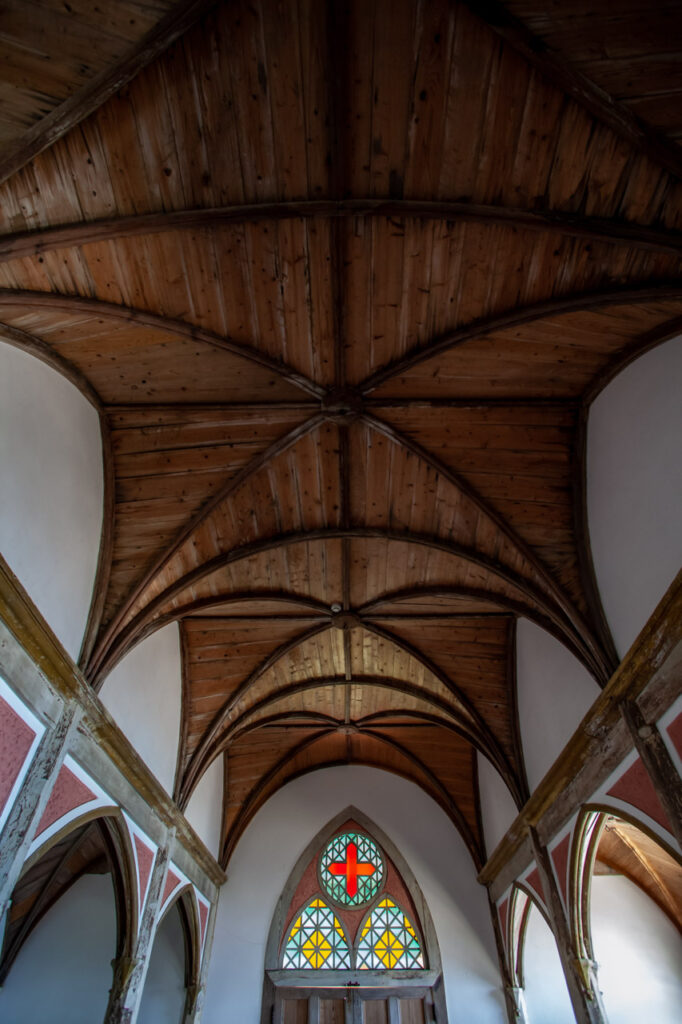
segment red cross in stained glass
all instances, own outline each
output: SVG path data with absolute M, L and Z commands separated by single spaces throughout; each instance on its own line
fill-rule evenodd
M 345 862 L 336 862 L 329 864 L 329 871 L 335 876 L 346 875 L 346 894 L 352 899 L 357 893 L 357 882 L 358 876 L 368 876 L 374 874 L 376 869 L 374 865 L 368 862 L 357 863 L 357 845 L 352 841 L 347 844 Z

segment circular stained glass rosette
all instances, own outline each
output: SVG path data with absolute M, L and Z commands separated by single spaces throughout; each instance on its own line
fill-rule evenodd
M 354 907 L 362 906 L 370 901 L 379 891 L 383 885 L 385 874 L 384 860 L 376 843 L 366 835 L 353 832 L 347 832 L 333 838 L 327 845 L 320 856 L 318 868 L 321 885 L 330 898 L 338 904 Z

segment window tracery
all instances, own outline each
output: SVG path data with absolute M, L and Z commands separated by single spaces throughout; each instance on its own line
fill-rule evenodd
M 416 919 L 412 920 L 413 912 L 402 907 L 408 895 L 394 867 L 390 867 L 382 850 L 370 836 L 356 828 L 346 828 L 332 837 L 315 856 L 310 873 L 312 885 L 319 890 L 308 896 L 303 910 L 296 913 L 282 944 L 280 963 L 285 970 L 355 969 L 372 971 L 421 969 L 425 968 L 425 957 Z M 357 915 L 366 909 L 364 916 Z

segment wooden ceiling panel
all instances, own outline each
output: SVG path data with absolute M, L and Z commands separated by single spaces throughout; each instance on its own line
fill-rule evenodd
M 515 721 L 515 696 L 513 692 L 513 677 L 510 673 L 513 620 L 507 616 L 488 616 L 484 618 L 472 618 L 433 620 L 376 621 L 377 626 L 383 628 L 421 654 L 428 656 L 433 665 L 467 698 L 501 745 L 510 761 L 520 771 Z
M 682 865 L 677 861 L 652 838 L 633 824 L 617 817 L 608 816 L 600 838 L 596 854 L 595 873 L 600 873 L 605 866 L 608 871 L 624 875 L 641 888 L 664 912 L 682 934 Z
M 345 332 L 353 341 L 347 356 L 348 381 L 356 385 L 415 350 L 421 350 L 469 324 L 508 313 L 518 307 L 530 306 L 646 280 L 678 279 L 682 265 L 678 255 L 655 253 L 602 242 L 568 238 L 549 230 L 542 233 L 499 224 L 394 218 L 350 222 L 347 231 Z M 547 349 L 546 359 L 556 365 L 554 388 L 560 387 L 563 359 L 578 378 L 574 387 L 579 390 L 581 377 L 598 369 L 598 358 L 569 344 L 564 352 Z M 423 376 L 433 380 L 434 393 L 458 394 L 442 361 L 424 370 Z M 505 374 L 504 362 L 492 363 L 488 352 L 482 360 L 488 376 Z M 411 396 L 429 396 L 426 381 L 410 377 Z M 538 353 L 538 372 L 548 376 Z M 485 395 L 485 381 L 475 382 Z M 377 394 L 395 394 L 384 387 Z M 572 359 L 583 359 L 573 368 Z
M 264 408 L 180 408 L 124 409 L 109 414 L 110 434 L 116 484 L 113 538 L 108 592 L 102 620 L 105 625 L 134 586 L 183 531 L 203 506 L 263 456 L 269 448 L 304 420 L 306 411 L 281 409 L 274 416 L 267 414 Z
M 457 332 L 443 342 L 442 350 L 430 357 L 427 348 L 416 356 L 411 366 L 396 365 L 372 394 L 373 402 L 393 398 L 430 399 L 437 398 L 462 399 L 549 398 L 576 399 L 623 353 L 637 352 L 639 338 L 644 349 L 650 343 L 649 336 L 680 316 L 682 305 L 676 295 L 657 302 L 653 293 L 647 301 L 633 305 L 624 302 L 593 308 L 536 316 L 530 310 L 525 324 L 523 310 L 517 312 L 518 324 L 485 333 L 485 325 L 472 336 Z
M 66 5 L 55 0 L 9 0 L 3 6 L 0 59 L 0 142 L 5 146 L 16 144 L 26 131 L 63 102 L 129 53 L 131 49 L 174 5 L 174 0 L 126 0 L 94 10 L 92 4 L 78 0 Z
M 449 409 L 446 419 L 440 409 L 375 407 L 373 411 L 436 457 L 457 474 L 502 518 L 551 570 L 581 611 L 585 612 L 585 601 L 580 580 L 573 505 L 573 461 L 577 444 L 577 409 L 570 404 L 496 405 L 490 406 L 463 406 Z
M 678 96 L 682 90 L 682 69 L 673 43 L 682 36 L 682 6 L 677 2 L 651 5 L 635 0 L 614 8 L 586 3 L 581 0 L 550 6 L 540 0 L 511 0 L 504 6 L 519 18 L 548 48 L 653 127 L 678 139 L 682 133 L 682 115 Z M 677 117 L 670 116 L 675 105 Z
M 326 423 L 316 431 L 306 434 L 288 449 L 274 457 L 216 505 L 196 526 L 130 607 L 124 621 L 128 622 L 172 588 L 167 600 L 174 606 L 182 605 L 182 580 L 194 572 L 198 582 L 207 566 L 220 567 L 215 564 L 248 544 L 286 534 L 337 526 L 340 503 L 338 469 L 335 456 L 338 451 L 337 427 Z
M 287 381 L 281 373 L 224 349 L 217 345 L 185 337 L 171 329 L 140 324 L 134 313 L 122 312 L 120 317 L 87 310 L 80 316 L 55 308 L 27 308 L 6 304 L 0 300 L 0 320 L 45 343 L 48 355 L 52 353 L 83 376 L 104 403 L 229 402 L 299 401 L 307 396 Z
M 275 620 L 255 619 L 236 622 L 222 619 L 187 619 L 183 621 L 182 631 L 185 701 L 183 712 L 183 739 L 182 762 L 186 764 L 205 732 L 220 712 L 235 705 L 238 714 L 242 707 L 236 703 L 251 678 L 255 678 L 280 650 L 314 625 L 315 620 Z
M 98 18 L 79 0 L 59 12 L 53 0 L 11 1 L 0 81 L 0 132 L 21 131 L 24 148 L 0 163 L 0 321 L 5 340 L 48 362 L 78 387 L 100 412 L 107 471 L 104 544 L 81 667 L 95 686 L 130 648 L 168 621 L 182 622 L 185 690 L 178 798 L 184 804 L 219 748 L 227 748 L 226 857 L 258 806 L 286 780 L 326 764 L 365 763 L 396 771 L 427 789 L 458 825 L 477 863 L 482 859 L 474 747 L 490 758 L 520 803 L 527 797 L 516 726 L 512 618 L 525 615 L 560 639 L 604 684 L 618 663 L 598 601 L 581 514 L 586 410 L 599 391 L 628 361 L 682 329 L 682 163 L 673 140 L 680 130 L 673 39 L 679 3 L 651 13 L 633 0 L 614 13 L 594 10 L 584 0 L 487 2 L 358 0 L 328 4 L 235 0 L 178 7 L 127 0 Z M 155 45 L 125 62 L 149 28 Z M 53 121 L 56 109 L 71 110 L 71 131 Z M 84 39 L 93 57 L 77 64 Z

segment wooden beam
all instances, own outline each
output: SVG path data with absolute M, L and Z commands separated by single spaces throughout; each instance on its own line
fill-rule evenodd
M 537 232 L 551 232 L 592 242 L 601 242 L 658 252 L 678 254 L 682 249 L 682 232 L 615 219 L 590 217 L 563 211 L 539 211 L 466 201 L 435 201 L 419 199 L 366 198 L 287 201 L 186 209 L 81 221 L 4 235 L 0 239 L 0 262 L 38 255 L 48 251 L 112 240 L 167 232 L 209 229 L 225 224 L 241 224 L 322 218 L 336 222 L 356 218 L 417 219 L 459 223 L 488 223 Z
M 153 808 L 160 821 L 166 826 L 175 829 L 178 840 L 204 873 L 218 888 L 226 880 L 216 861 L 193 830 L 175 804 L 121 731 L 46 623 L 0 554 L 0 605 L 3 620 L 8 630 L 55 691 L 72 706 L 74 702 L 82 714 L 81 723 L 97 740 L 98 745 L 115 768 L 149 806 Z
M 650 331 L 644 333 L 611 358 L 607 364 L 593 379 L 583 395 L 583 405 L 588 408 L 610 382 L 629 365 L 645 353 L 649 351 L 682 333 L 682 315 L 672 318 Z
M 6 148 L 0 162 L 0 184 L 93 112 L 161 54 L 214 6 L 217 0 L 182 0 L 160 20 L 124 58 L 103 71 L 25 132 L 18 142 Z
M 203 505 L 193 517 L 182 527 L 169 546 L 157 559 L 128 596 L 125 602 L 112 619 L 92 654 L 87 666 L 87 673 L 95 678 L 100 675 L 100 664 L 107 645 L 114 636 L 119 625 L 144 590 L 177 552 L 181 546 L 221 502 L 225 501 L 240 486 L 268 463 L 324 422 L 324 415 L 316 414 L 285 433 L 265 449 L 258 453 Z
M 265 369 L 311 396 L 321 399 L 325 393 L 325 389 L 283 362 L 270 357 L 256 348 L 217 334 L 183 320 L 153 313 L 149 311 L 96 299 L 47 292 L 16 289 L 0 289 L 0 308 L 6 306 L 17 306 L 25 308 L 51 309 L 61 312 L 91 315 L 98 318 L 110 318 L 145 327 L 150 327 L 186 339 L 202 343 L 237 356 Z
M 551 51 L 541 38 L 535 35 L 497 0 L 464 0 L 465 5 L 516 50 L 547 79 L 578 103 L 594 117 L 632 145 L 636 150 L 678 178 L 682 178 L 682 154 L 678 147 L 636 116 L 625 106 L 560 57 Z
M 575 801 L 588 800 L 604 776 L 606 738 L 622 724 L 620 705 L 623 700 L 637 700 L 642 697 L 657 672 L 673 654 L 682 640 L 682 569 L 678 574 L 628 653 L 548 773 L 540 783 L 487 862 L 479 876 L 480 883 L 490 886 L 526 841 L 528 826 L 536 828 L 552 812 L 552 829 L 554 833 L 575 810 Z
M 633 287 L 621 286 L 613 289 L 581 293 L 547 300 L 524 307 L 515 306 L 506 312 L 479 319 L 453 331 L 415 347 L 404 356 L 377 370 L 364 380 L 358 389 L 365 397 L 390 380 L 407 372 L 416 366 L 478 337 L 509 328 L 520 326 L 541 319 L 616 304 L 626 306 L 682 299 L 682 281 L 662 281 L 644 286 Z
M 388 530 L 377 527 L 352 527 L 344 530 L 338 526 L 281 534 L 241 546 L 215 556 L 177 580 L 152 600 L 116 635 L 108 636 L 106 649 L 103 642 L 99 650 L 97 662 L 92 661 L 90 669 L 93 685 L 120 660 L 125 652 L 156 629 L 155 614 L 165 603 L 213 572 L 257 554 L 296 544 L 347 538 L 354 539 L 378 539 L 405 543 L 440 551 L 480 566 L 494 576 L 513 586 L 537 605 L 566 638 L 566 642 L 571 646 L 571 629 L 561 613 L 548 603 L 544 595 L 531 584 L 511 570 L 498 564 L 495 560 L 473 549 L 458 545 L 442 538 L 405 531 Z M 179 609 L 174 617 L 182 613 Z
M 598 682 L 603 686 L 619 662 L 614 650 L 610 651 L 604 647 L 599 636 L 593 634 L 592 627 L 584 619 L 568 596 L 554 579 L 549 571 L 535 553 L 500 515 L 461 477 L 444 462 L 421 445 L 381 418 L 363 412 L 360 418 L 373 429 L 413 454 L 432 468 L 472 502 L 495 526 L 504 537 L 515 547 L 518 554 L 531 565 L 543 583 L 550 597 L 572 625 L 578 649 L 582 650 L 581 659 L 595 676 Z

